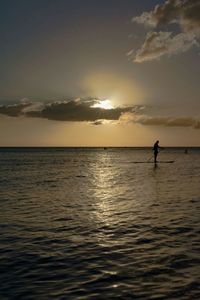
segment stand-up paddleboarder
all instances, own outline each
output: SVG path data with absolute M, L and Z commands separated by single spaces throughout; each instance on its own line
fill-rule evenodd
M 157 157 L 159 150 L 158 152 L 159 147 L 160 149 L 164 149 L 163 148 L 159 146 L 159 140 L 157 140 L 154 145 L 152 150 L 154 151 L 154 162 L 156 165 L 157 161 Z

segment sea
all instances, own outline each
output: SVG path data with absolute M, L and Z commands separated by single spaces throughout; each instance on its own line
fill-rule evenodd
M 0 148 L 0 299 L 41 300 L 45 299 L 89 300 L 140 299 L 144 300 L 159 299 L 189 300 L 200 299 L 200 148 L 169 148 L 165 148 L 158 154 L 158 163 L 154 165 L 151 148 L 111 148 Z

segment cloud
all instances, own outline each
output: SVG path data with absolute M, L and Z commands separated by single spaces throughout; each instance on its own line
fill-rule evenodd
M 142 125 L 151 126 L 157 126 L 176 127 L 191 127 L 195 129 L 200 129 L 200 118 L 189 117 L 169 116 L 157 116 L 139 115 L 132 113 L 128 112 L 123 114 L 120 119 L 121 122 L 130 123 L 137 123 Z
M 157 59 L 164 55 L 172 55 L 187 51 L 195 45 L 198 45 L 198 40 L 200 36 L 200 0 L 167 0 L 164 4 L 155 6 L 154 10 L 148 12 L 144 12 L 139 16 L 134 17 L 132 21 L 150 28 L 158 29 L 161 25 L 162 27 L 170 25 L 171 23 L 178 24 L 180 32 L 178 33 L 174 33 L 171 31 L 160 31 L 148 32 L 146 38 L 142 47 L 138 50 L 134 59 L 135 62 L 140 62 Z
M 101 125 L 105 125 L 109 123 L 110 124 L 114 124 L 114 125 L 118 123 L 118 120 L 111 120 L 99 119 L 101 120 L 97 120 L 93 122 L 90 123 L 93 125 L 97 125 L 95 126 Z
M 172 32 L 149 32 L 146 37 L 146 39 L 141 49 L 138 50 L 135 57 L 134 61 L 140 63 L 140 62 L 149 61 L 155 59 L 157 59 L 164 55 L 173 55 L 181 52 L 185 52 L 197 44 L 197 42 L 193 34 L 186 34 L 182 33 L 175 35 L 177 36 L 172 36 Z
M 100 99 L 93 99 L 90 98 L 86 99 L 77 99 L 68 101 L 64 101 L 49 103 L 42 103 L 38 102 L 34 103 L 17 104 L 13 105 L 3 106 L 0 107 L 0 113 L 11 117 L 15 117 L 22 116 L 36 118 L 42 118 L 50 120 L 61 121 L 80 122 L 84 121 L 93 122 L 97 125 L 102 124 L 102 122 L 98 120 L 118 120 L 122 113 L 132 110 L 132 107 L 118 107 L 111 109 L 105 109 L 98 107 L 92 107 L 97 103 L 99 103 Z
M 133 18 L 132 21 L 152 27 L 157 27 L 161 25 L 167 25 L 171 23 L 175 23 L 179 24 L 181 28 L 185 31 L 190 31 L 199 30 L 200 22 L 200 0 L 167 0 L 164 4 L 156 5 L 153 11 L 148 12 L 144 12 L 139 16 Z
M 29 105 L 23 109 L 23 113 L 25 114 L 29 114 L 27 113 L 36 111 L 42 111 L 45 107 L 44 103 L 38 102 L 32 102 L 34 103 L 29 103 Z
M 118 120 L 122 113 L 128 110 L 128 108 L 122 108 L 104 109 L 97 107 L 92 107 L 95 103 L 95 101 L 85 101 L 87 102 L 81 101 L 78 102 L 74 101 L 70 101 L 65 103 L 54 103 L 46 105 L 44 109 L 40 111 L 29 112 L 26 114 L 30 117 L 34 117 L 45 118 L 50 120 L 80 122 L 85 121 L 89 121 L 94 122 L 94 121 L 103 119 L 106 120 Z
M 20 104 L 8 105 L 4 105 L 0 106 L 0 114 L 6 115 L 12 117 L 17 117 L 23 114 L 23 110 L 26 109 L 32 105 L 32 103 L 18 103 Z
M 0 106 L 0 114 L 12 117 L 21 117 L 46 119 L 55 121 L 78 122 L 89 122 L 93 125 L 103 125 L 108 123 L 117 124 L 124 124 L 131 123 L 140 124 L 146 126 L 155 126 L 178 127 L 191 127 L 195 129 L 200 129 L 200 117 L 182 116 L 174 115 L 172 116 L 166 115 L 167 110 L 157 106 L 133 105 L 135 106 L 116 107 L 112 109 L 105 109 L 93 106 L 101 100 L 87 97 L 83 99 L 79 98 L 73 100 L 48 103 L 36 102 L 22 102 L 12 105 L 4 105 Z
M 102 120 L 97 120 L 91 124 L 95 125 L 103 125 L 104 124 Z

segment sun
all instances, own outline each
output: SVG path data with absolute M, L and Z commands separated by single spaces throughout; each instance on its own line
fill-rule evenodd
M 110 100 L 108 99 L 104 100 L 102 100 L 92 106 L 92 107 L 97 108 L 108 109 L 106 110 L 110 109 L 113 109 L 114 107 L 112 105 Z

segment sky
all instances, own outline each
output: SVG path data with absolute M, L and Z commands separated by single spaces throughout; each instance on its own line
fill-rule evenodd
M 1 39 L 0 58 L 0 146 L 150 146 L 158 139 L 163 146 L 200 146 L 200 46 L 200 0 L 59 0 L 0 0 L 0 35 Z

